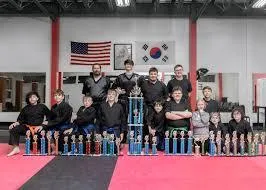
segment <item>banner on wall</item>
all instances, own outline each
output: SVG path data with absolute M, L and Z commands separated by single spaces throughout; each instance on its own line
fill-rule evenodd
M 160 42 L 136 42 L 136 64 L 139 65 L 165 65 L 174 64 L 175 62 L 174 50 L 175 46 L 175 42 L 173 41 L 162 41 Z
M 110 63 L 111 41 L 105 42 L 95 42 L 89 43 L 75 42 L 71 41 L 71 49 L 70 64 L 85 65 L 92 65 L 98 63 L 96 64 L 105 65 L 110 65 Z

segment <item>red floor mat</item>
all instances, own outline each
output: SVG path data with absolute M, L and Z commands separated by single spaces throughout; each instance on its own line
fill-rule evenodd
M 146 189 L 153 190 L 160 189 L 197 190 L 233 190 L 237 189 L 241 190 L 260 189 L 266 189 L 266 169 L 265 165 L 266 161 L 266 157 L 260 158 L 261 157 L 253 158 L 238 158 L 190 157 L 183 157 L 165 156 L 161 155 L 156 157 L 147 157 L 141 156 L 137 157 L 127 156 L 125 152 L 124 157 L 119 157 L 109 188 L 111 190 L 130 189 L 134 190 L 139 189 L 143 190 Z
M 21 154 L 10 157 L 5 156 L 10 150 L 10 146 L 6 144 L 0 144 L 0 173 L 1 185 L 1 189 L 6 190 L 16 190 L 28 180 L 35 174 L 50 161 L 54 158 L 52 157 L 40 157 L 42 156 L 36 157 L 38 156 L 30 157 L 26 157 L 22 155 L 24 150 L 22 148 L 20 153 Z

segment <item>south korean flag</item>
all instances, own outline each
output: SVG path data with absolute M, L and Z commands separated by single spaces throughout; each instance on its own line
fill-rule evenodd
M 174 41 L 171 41 L 167 42 L 136 42 L 136 52 L 137 60 L 136 64 L 139 65 L 166 65 L 173 64 L 174 62 Z

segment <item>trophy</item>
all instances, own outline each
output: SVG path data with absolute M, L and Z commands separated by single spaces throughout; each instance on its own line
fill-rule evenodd
M 40 153 L 41 155 L 45 155 L 45 132 L 43 129 L 41 132 L 41 145 L 40 149 L 41 147 Z
M 177 131 L 173 131 L 173 154 L 177 154 Z
M 259 154 L 259 134 L 255 134 L 254 138 L 253 147 L 254 147 L 253 150 L 255 151 L 252 153 L 256 156 L 260 155 Z
M 232 141 L 233 145 L 233 155 L 235 155 L 236 157 L 237 153 L 237 138 L 238 140 L 237 136 L 237 132 L 235 131 L 233 131 Z
M 26 135 L 25 150 L 25 155 L 30 155 L 30 137 L 31 133 L 30 130 L 28 130 L 26 131 Z
M 225 137 L 225 150 L 226 156 L 230 156 L 230 138 L 229 134 L 226 134 Z
M 262 146 L 262 155 L 265 155 L 266 154 L 266 150 L 265 139 L 265 132 L 262 132 L 260 135 Z
M 58 143 L 59 135 L 59 131 L 55 131 L 54 133 L 55 143 L 55 155 L 58 155 Z
M 129 150 L 129 154 L 134 154 L 135 150 L 134 152 L 134 131 L 130 131 L 130 137 Z
M 114 153 L 114 137 L 115 139 L 114 134 L 111 134 L 110 136 L 109 147 L 110 145 L 110 150 L 109 155 L 112 155 L 113 157 Z
M 79 155 L 83 155 L 83 135 L 79 135 L 79 136 L 78 140 L 79 138 L 78 147 L 79 147 L 78 150 L 79 152 L 78 153 Z
M 145 141 L 144 145 L 145 143 L 144 154 L 147 155 L 149 154 L 149 141 L 148 143 L 149 139 L 149 137 L 147 134 L 145 137 Z
M 244 156 L 245 152 L 245 138 L 244 134 L 241 134 L 240 137 L 240 155 L 243 156 Z
M 103 142 L 102 140 L 103 144 L 102 147 L 103 145 L 103 155 L 107 155 L 107 146 L 108 140 L 107 135 L 107 131 L 103 131 Z
M 38 137 L 39 136 L 35 135 L 33 137 L 34 142 L 33 143 L 33 154 L 36 155 L 37 153 L 37 143 Z
M 205 143 L 206 139 L 203 135 L 201 138 L 200 136 L 201 146 L 201 154 L 204 155 L 205 155 Z
M 138 135 L 137 138 L 137 147 L 136 151 L 137 149 L 137 155 L 138 153 L 140 156 L 142 148 L 141 146 L 143 146 L 141 144 L 141 139 L 142 141 L 141 137 L 142 139 L 141 135 Z
M 216 138 L 217 150 L 217 155 L 221 155 L 221 151 L 222 153 L 221 148 L 221 138 L 222 140 L 221 135 L 221 131 L 218 131 L 217 134 Z
M 96 134 L 95 137 L 95 153 L 96 155 L 100 155 L 101 151 L 101 144 L 100 146 L 101 140 L 101 136 L 100 138 L 101 135 L 100 134 Z
M 188 131 L 188 141 L 187 150 L 187 154 L 192 154 L 192 142 L 193 140 L 192 135 L 192 131 Z
M 155 136 L 152 137 L 152 143 L 153 141 L 152 146 L 152 155 L 156 155 L 157 153 L 157 147 L 156 149 L 157 143 L 157 137 Z
M 215 142 L 214 139 L 215 141 L 214 137 L 215 138 L 213 133 L 210 133 L 210 145 L 209 152 L 210 156 L 214 156 L 215 152 Z
M 71 138 L 72 142 L 71 143 L 71 155 L 74 155 L 76 150 L 76 139 L 75 135 L 72 135 Z
M 65 136 L 64 139 L 64 143 L 63 148 L 64 146 L 63 154 L 66 155 L 68 154 L 68 136 Z
M 184 141 L 185 141 L 184 134 L 185 136 L 184 131 L 181 131 L 180 134 L 181 135 L 180 142 L 180 152 L 181 154 L 185 154 L 185 148 L 184 150 L 185 146 Z
M 90 155 L 91 153 L 91 134 L 87 134 L 86 139 L 87 137 L 86 146 L 86 155 Z
M 199 138 L 195 138 L 194 145 L 195 143 L 195 155 L 198 156 L 200 155 L 200 146 L 196 143 L 200 141 L 200 139 Z
M 47 141 L 47 145 L 48 155 L 51 155 L 51 140 L 52 136 L 51 135 L 51 131 L 49 131 L 46 133 Z
M 115 143 L 116 141 L 117 154 L 118 157 L 120 154 L 120 144 L 121 142 L 120 138 L 116 138 Z
M 249 132 L 247 136 L 248 146 L 248 156 L 251 156 L 252 154 L 252 134 L 250 133 Z

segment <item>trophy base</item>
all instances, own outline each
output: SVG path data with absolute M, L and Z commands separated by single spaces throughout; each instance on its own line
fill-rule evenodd
M 23 156 L 48 156 L 48 154 L 23 154 Z
M 164 156 L 193 156 L 193 154 L 181 154 L 179 153 L 175 154 L 171 153 L 167 154 L 165 152 Z

